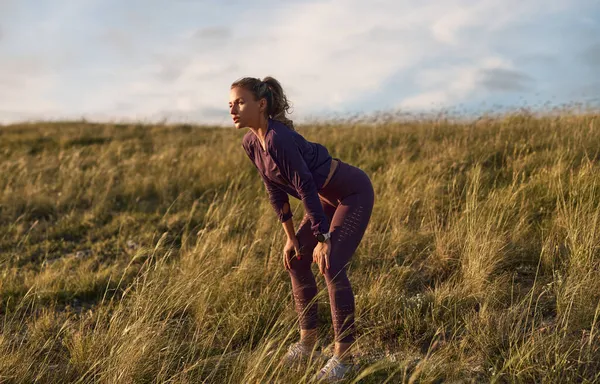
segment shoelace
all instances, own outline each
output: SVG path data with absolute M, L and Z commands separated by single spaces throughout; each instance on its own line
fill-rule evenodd
M 296 342 L 289 347 L 285 357 L 286 361 L 292 361 L 297 360 L 301 358 L 307 358 L 311 355 L 312 351 L 308 349 L 300 342 Z M 316 351 L 314 353 L 314 357 L 320 357 L 320 352 Z
M 295 343 L 290 346 L 289 350 L 290 354 L 290 357 L 296 358 L 307 355 L 309 354 L 301 343 Z
M 346 373 L 351 369 L 351 365 L 342 363 L 336 356 L 332 356 L 325 365 L 320 371 L 316 379 L 325 379 L 323 378 L 332 379 L 339 379 L 343 378 Z

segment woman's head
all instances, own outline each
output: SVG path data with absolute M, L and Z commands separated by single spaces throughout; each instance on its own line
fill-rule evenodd
M 294 131 L 293 121 L 288 119 L 284 116 L 290 107 L 289 103 L 280 83 L 275 79 L 271 77 L 265 77 L 262 81 L 258 78 L 246 77 L 235 81 L 231 86 L 229 106 L 231 114 L 234 120 L 236 128 L 241 128 L 251 126 L 258 126 L 262 119 L 270 118 L 280 121 Z

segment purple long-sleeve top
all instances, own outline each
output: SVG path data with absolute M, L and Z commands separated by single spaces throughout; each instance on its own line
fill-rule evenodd
M 243 136 L 242 145 L 248 156 L 256 167 L 263 180 L 272 206 L 281 222 L 285 222 L 291 218 L 292 214 L 289 204 L 288 194 L 302 201 L 306 212 L 311 220 L 311 228 L 315 236 L 319 233 L 325 233 L 329 231 L 329 221 L 324 212 L 319 198 L 318 192 L 326 180 L 331 166 L 332 158 L 326 148 L 321 144 L 308 141 L 297 132 L 290 129 L 281 122 L 269 118 L 267 130 L 265 136 L 265 150 L 260 143 L 258 137 L 250 130 Z M 283 208 L 287 202 L 287 210 Z

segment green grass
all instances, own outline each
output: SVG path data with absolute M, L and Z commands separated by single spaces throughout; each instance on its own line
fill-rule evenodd
M 309 382 L 319 363 L 292 372 L 278 364 L 288 344 L 299 337 L 289 278 L 279 257 L 286 237 L 268 201 L 262 181 L 241 147 L 242 131 L 212 127 L 60 122 L 0 126 L 0 382 L 195 383 Z M 366 171 L 374 183 L 376 199 L 371 222 L 348 270 L 356 297 L 357 334 L 356 357 L 361 370 L 347 382 L 590 382 L 600 379 L 600 277 L 600 114 L 566 112 L 553 115 L 511 114 L 456 123 L 445 117 L 401 122 L 393 119 L 330 122 L 297 128 L 307 139 L 325 144 L 331 154 Z M 319 291 L 319 335 L 327 353 L 331 353 L 333 332 L 325 282 L 314 265 Z M 291 199 L 296 226 L 303 214 L 301 202 Z

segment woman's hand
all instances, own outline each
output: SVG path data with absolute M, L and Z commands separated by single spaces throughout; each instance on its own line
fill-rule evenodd
M 324 242 L 318 242 L 313 251 L 313 262 L 317 263 L 319 266 L 320 273 L 323 274 L 325 273 L 325 268 L 329 269 L 329 262 L 331 246 L 330 239 L 328 239 Z
M 291 258 L 295 256 L 300 260 L 300 247 L 297 238 L 293 237 L 288 239 L 284 247 L 283 254 L 283 260 L 284 266 L 286 270 L 291 270 L 291 262 L 290 264 Z

